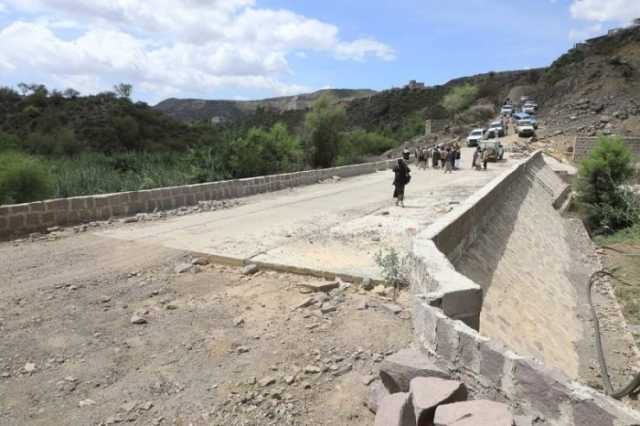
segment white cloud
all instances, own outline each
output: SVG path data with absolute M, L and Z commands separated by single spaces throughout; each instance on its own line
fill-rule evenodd
M 583 41 L 590 38 L 598 35 L 602 35 L 604 32 L 603 25 L 599 23 L 580 29 L 574 29 L 570 30 L 569 35 L 569 39 L 574 42 L 578 42 Z
M 616 21 L 623 23 L 629 23 L 634 19 L 640 17 L 640 0 L 574 0 L 571 6 L 571 13 L 574 18 L 583 20 L 599 22 Z
M 395 59 L 392 48 L 372 38 L 349 40 L 341 39 L 337 26 L 285 10 L 256 9 L 254 0 L 157 0 L 152 2 L 135 0 L 3 0 L 30 18 L 24 21 L 17 21 L 0 30 L 0 69 L 26 69 L 44 75 L 54 75 L 57 82 L 95 92 L 117 81 L 128 81 L 148 91 L 178 95 L 183 92 L 196 93 L 225 88 L 260 89 L 280 95 L 309 89 L 299 85 L 283 83 L 282 79 L 293 75 L 287 59 L 289 55 L 315 51 L 343 60 L 362 61 L 371 57 L 387 61 Z M 76 36 L 62 35 L 65 29 Z

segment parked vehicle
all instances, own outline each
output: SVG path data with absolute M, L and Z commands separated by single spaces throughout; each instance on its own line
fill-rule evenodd
M 516 129 L 516 133 L 521 137 L 527 137 L 534 136 L 535 134 L 535 130 L 530 120 L 528 119 L 522 119 L 517 122 Z
M 494 140 L 484 140 L 479 143 L 481 150 L 485 150 L 488 149 L 489 151 L 488 161 L 494 162 L 503 159 L 504 155 L 504 148 L 502 144 L 498 141 Z
M 491 128 L 486 131 L 484 136 L 484 140 L 497 139 L 500 137 L 499 130 L 496 128 Z
M 494 130 L 494 129 L 498 132 L 498 136 L 501 137 L 505 136 L 505 129 L 502 121 L 493 121 L 489 126 L 489 130 Z
M 487 129 L 480 128 L 472 130 L 467 138 L 467 146 L 471 147 L 473 146 L 477 146 L 479 141 L 484 137 L 486 130 Z
M 513 115 L 513 117 L 517 124 L 517 122 L 523 120 L 529 120 L 534 128 L 535 129 L 539 128 L 538 127 L 538 123 L 537 119 L 533 116 L 527 113 L 523 112 L 518 112 Z
M 522 111 L 528 114 L 534 114 L 536 113 L 536 109 L 533 105 L 527 104 L 525 104 L 522 109 Z
M 501 115 L 504 116 L 510 116 L 513 114 L 514 110 L 513 105 L 507 104 L 508 105 L 504 105 L 501 109 Z

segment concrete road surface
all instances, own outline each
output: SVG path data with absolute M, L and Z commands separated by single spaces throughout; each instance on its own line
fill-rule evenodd
M 513 164 L 511 160 L 489 164 L 489 171 L 470 170 L 472 149 L 463 149 L 463 169 L 447 175 L 440 169 L 419 170 L 412 164 L 412 180 L 406 189 L 405 208 L 396 207 L 392 198 L 393 173 L 388 171 L 250 197 L 243 200 L 243 204 L 233 209 L 202 213 L 172 218 L 162 222 L 139 223 L 96 234 L 113 238 L 155 244 L 165 247 L 208 254 L 230 262 L 256 262 L 298 272 L 323 272 L 347 276 L 380 279 L 380 271 L 375 261 L 375 254 L 392 246 L 402 253 L 408 250 L 412 235 L 424 228 Z

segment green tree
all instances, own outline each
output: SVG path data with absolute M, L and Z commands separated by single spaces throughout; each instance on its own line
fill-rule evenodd
M 130 99 L 131 96 L 133 91 L 133 87 L 131 84 L 123 83 L 119 83 L 113 87 L 114 91 L 118 97 L 126 99 Z
M 305 116 L 303 135 L 303 143 L 306 157 L 308 162 L 315 167 L 330 167 L 334 165 L 338 154 L 340 142 L 340 133 L 346 125 L 346 113 L 344 108 L 333 103 L 330 97 L 326 96 L 321 96 L 314 104 L 311 111 Z
M 452 88 L 451 90 L 444 98 L 442 104 L 446 110 L 452 113 L 460 112 L 468 108 L 477 98 L 479 93 L 479 89 L 476 85 L 469 83 Z
M 634 160 L 630 150 L 619 137 L 601 137 L 588 158 L 581 163 L 578 176 L 577 185 L 578 201 L 584 212 L 587 225 L 592 229 L 602 229 L 615 230 L 629 226 L 638 221 L 640 213 L 640 207 L 637 197 L 623 185 L 634 176 Z

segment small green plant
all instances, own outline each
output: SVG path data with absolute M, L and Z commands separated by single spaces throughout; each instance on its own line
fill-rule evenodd
M 408 285 L 408 280 L 405 273 L 406 257 L 401 259 L 398 253 L 393 247 L 383 252 L 382 250 L 377 253 L 375 257 L 375 261 L 382 270 L 383 276 L 388 286 L 392 286 L 394 289 L 394 299 L 396 299 L 400 288 L 407 287 Z

